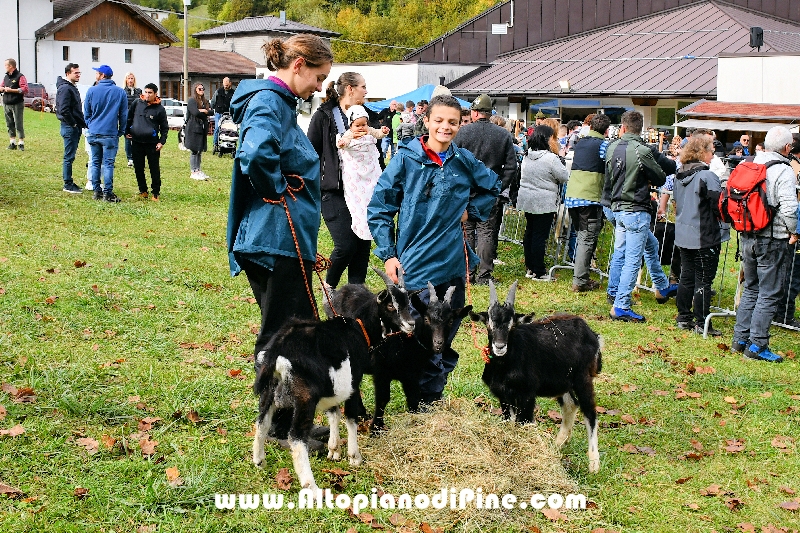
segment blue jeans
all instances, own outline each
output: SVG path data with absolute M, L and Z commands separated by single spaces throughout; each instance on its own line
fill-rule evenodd
M 82 132 L 81 127 L 74 127 L 61 123 L 60 132 L 64 142 L 64 154 L 63 159 L 62 174 L 64 185 L 73 184 L 73 163 L 76 157 L 77 150 Z
M 104 193 L 109 193 L 113 192 L 113 178 L 115 161 L 118 150 L 119 138 L 115 135 L 104 135 L 88 134 L 87 137 L 91 153 L 90 163 L 89 167 L 92 186 L 95 191 L 102 189 Z M 104 185 L 103 188 L 100 182 L 101 168 Z
M 126 137 L 124 139 L 124 147 L 126 158 L 130 162 L 133 158 L 133 152 L 131 143 L 132 141 Z
M 736 322 L 734 330 L 734 341 L 748 341 L 761 348 L 769 345 L 769 328 L 775 314 L 778 303 L 781 298 L 785 273 L 785 260 L 788 250 L 786 239 L 774 239 L 768 236 L 757 236 L 741 233 L 740 245 L 744 278 L 740 303 L 736 315 Z
M 392 157 L 396 154 L 397 150 L 397 145 L 393 141 L 391 134 L 384 137 L 381 141 L 381 153 L 385 156 L 391 155 Z
M 658 257 L 658 242 L 649 227 L 651 220 L 650 214 L 644 211 L 634 212 L 616 212 L 615 246 L 615 257 L 620 249 L 623 260 L 615 298 L 614 307 L 621 309 L 631 309 L 631 294 L 635 286 L 638 273 L 646 248 L 650 248 L 652 263 L 648 260 L 648 265 L 655 287 L 661 291 L 669 287 L 669 283 L 661 267 Z
M 219 127 L 221 114 L 215 112 L 214 115 L 215 121 L 213 137 L 213 145 L 216 146 L 218 142 L 219 132 Z
M 669 281 L 664 274 L 660 263 L 659 252 L 659 245 L 658 241 L 651 231 L 648 231 L 647 239 L 644 248 L 644 260 L 655 287 L 661 291 L 666 290 L 669 286 Z M 625 260 L 625 242 L 619 242 L 615 232 L 615 246 L 611 261 L 609 265 L 609 278 L 607 292 L 608 295 L 615 297 L 617 293 L 623 267 Z M 621 214 L 620 212 L 614 213 L 608 207 L 603 207 L 604 216 L 616 227 L 616 218 Z

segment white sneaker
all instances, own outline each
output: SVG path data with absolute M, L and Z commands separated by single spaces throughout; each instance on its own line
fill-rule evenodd
M 507 264 L 503 261 L 499 259 L 494 259 L 493 262 L 494 265 L 498 265 L 502 266 Z
M 202 173 L 203 172 L 197 171 L 193 171 L 190 176 L 191 178 L 192 179 L 201 181 L 206 179 Z
M 531 270 L 526 270 L 525 277 L 530 279 L 534 279 L 536 277 Z
M 535 281 L 548 282 L 552 282 L 556 279 L 548 274 L 546 274 L 542 276 L 534 276 L 529 279 L 531 279 Z
M 134 167 L 133 166 L 133 162 L 130 158 L 127 162 L 127 166 L 130 168 Z
M 211 178 L 212 177 L 208 175 L 202 171 L 200 171 L 200 173 L 203 177 L 204 180 L 210 180 Z
M 88 180 L 85 187 L 86 190 L 93 190 L 93 188 L 91 180 Z

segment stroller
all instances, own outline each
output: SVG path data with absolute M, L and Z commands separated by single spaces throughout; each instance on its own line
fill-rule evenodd
M 213 153 L 215 153 L 220 157 L 228 153 L 232 155 L 235 153 L 239 137 L 239 125 L 235 123 L 229 113 L 223 113 L 220 117 L 218 140 L 213 149 Z

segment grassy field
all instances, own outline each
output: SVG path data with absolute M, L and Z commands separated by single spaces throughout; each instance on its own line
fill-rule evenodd
M 222 511 L 215 509 L 214 494 L 277 491 L 276 473 L 291 465 L 290 453 L 268 446 L 266 467 L 260 471 L 251 464 L 251 428 L 256 412 L 250 356 L 260 316 L 244 276 L 230 278 L 224 238 L 232 159 L 204 156 L 204 170 L 214 179 L 198 183 L 189 178 L 188 153 L 178 151 L 173 133 L 162 156 L 163 183 L 161 203 L 136 200 L 135 178 L 119 156 L 114 190 L 124 201 L 116 205 L 93 201 L 89 193 L 71 195 L 61 192 L 61 141 L 55 116 L 26 112 L 26 152 L 0 151 L 0 383 L 0 531 L 74 532 L 193 531 L 369 531 L 373 528 L 342 511 Z M 771 346 L 789 358 L 781 365 L 746 361 L 727 352 L 734 320 L 716 320 L 724 340 L 707 340 L 674 329 L 675 303 L 660 306 L 644 291 L 636 308 L 649 319 L 645 325 L 611 323 L 604 292 L 573 295 L 566 271 L 554 285 L 526 281 L 519 247 L 501 243 L 500 257 L 507 263 L 496 270 L 504 291 L 513 280 L 521 279 L 516 309 L 544 314 L 560 311 L 580 313 L 605 339 L 603 372 L 596 382 L 600 419 L 601 473 L 587 474 L 585 429 L 580 424 L 560 456 L 570 478 L 593 503 L 588 510 L 564 512 L 566 520 L 531 510 L 526 521 L 496 528 L 503 531 L 607 531 L 632 532 L 771 531 L 798 528 L 800 385 L 797 333 L 775 330 Z M 449 398 L 491 397 L 479 378 L 483 364 L 465 326 L 455 342 L 462 359 L 445 390 Z M 365 465 L 355 468 L 314 458 L 311 463 L 320 486 L 331 487 L 331 478 L 320 470 L 337 466 L 351 472 L 337 487 L 351 496 L 381 486 L 380 469 L 365 452 Z M 557 427 L 547 414 L 557 406 L 550 399 L 540 401 L 540 427 L 553 435 Z M 373 524 L 395 531 L 391 511 L 378 511 Z M 75 167 L 83 185 L 86 156 L 81 145 Z M 403 407 L 402 393 L 394 393 L 387 421 Z M 474 289 L 476 308 L 487 306 L 488 289 Z M 457 453 L 460 444 L 441 432 L 442 448 Z M 327 255 L 333 246 L 323 228 L 319 250 Z M 365 385 L 365 404 L 372 409 L 371 384 Z M 462 531 L 464 525 L 433 523 L 437 527 Z M 378 288 L 380 280 L 371 274 L 369 283 Z M 286 496 L 299 490 L 296 481 Z

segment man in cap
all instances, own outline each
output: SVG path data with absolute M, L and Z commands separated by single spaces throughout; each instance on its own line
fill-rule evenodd
M 492 278 L 493 268 L 497 249 L 499 228 L 504 205 L 508 200 L 508 192 L 517 172 L 517 164 L 511 132 L 490 122 L 488 118 L 492 116 L 492 103 L 489 95 L 483 94 L 474 100 L 470 108 L 472 122 L 460 128 L 454 140 L 458 147 L 467 149 L 488 168 L 501 177 L 503 191 L 497 200 L 488 219 L 484 222 L 465 222 L 468 243 L 477 253 L 480 259 L 475 278 L 475 283 L 487 285 Z
M 541 110 L 536 113 L 535 118 L 535 126 L 538 126 L 543 124 L 545 119 L 548 118 Z
M 87 91 L 84 106 L 84 114 L 88 129 L 87 139 L 91 152 L 90 167 L 90 176 L 94 192 L 94 199 L 115 203 L 121 202 L 113 191 L 113 178 L 115 161 L 120 137 L 124 135 L 127 122 L 128 104 L 126 92 L 112 81 L 113 71 L 107 64 L 92 69 L 96 71 L 96 84 Z M 103 186 L 99 182 L 102 168 Z

